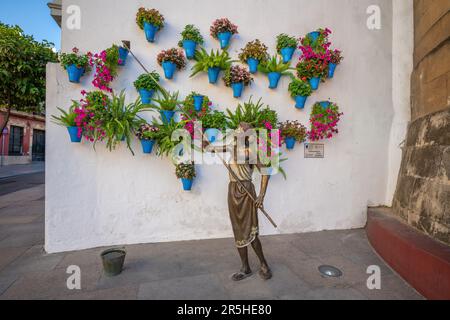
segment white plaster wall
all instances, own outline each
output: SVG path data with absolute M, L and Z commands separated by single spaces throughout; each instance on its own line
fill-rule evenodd
M 148 68 L 163 72 L 156 62 L 156 55 L 163 49 L 176 46 L 181 31 L 186 24 L 195 23 L 205 36 L 207 49 L 218 48 L 218 42 L 209 37 L 209 28 L 213 19 L 227 17 L 239 26 L 240 35 L 234 38 L 230 50 L 233 56 L 249 41 L 259 38 L 275 52 L 275 35 L 285 32 L 299 37 L 320 26 L 328 26 L 334 32 L 331 38 L 334 47 L 344 50 L 345 60 L 338 68 L 335 79 L 321 85 L 320 90 L 312 95 L 304 112 L 296 110 L 287 90 L 288 78 L 282 80 L 277 91 L 269 91 L 266 77 L 259 73 L 253 86 L 246 90 L 241 102 L 252 96 L 259 98 L 279 112 L 281 120 L 297 119 L 307 124 L 312 103 L 329 98 L 338 103 L 344 113 L 339 136 L 326 143 L 326 159 L 305 159 L 302 146 L 288 154 L 289 160 L 282 165 L 289 175 L 286 182 L 281 176 L 273 177 L 266 200 L 266 207 L 280 227 L 275 231 L 261 215 L 260 221 L 262 234 L 289 233 L 364 227 L 366 220 L 366 206 L 385 204 L 389 169 L 388 165 L 390 134 L 394 112 L 392 90 L 392 2 L 388 0 L 246 0 L 211 1 L 205 0 L 156 0 L 152 1 L 128 0 L 63 0 L 63 13 L 72 3 L 81 7 L 82 30 L 67 30 L 63 14 L 62 51 L 68 51 L 75 45 L 83 51 L 98 51 L 122 40 L 131 40 L 133 50 Z M 228 237 L 232 235 L 227 210 L 227 174 L 222 166 L 199 166 L 193 192 L 185 194 L 175 176 L 173 165 L 166 159 L 143 155 L 135 140 L 136 157 L 132 156 L 123 146 L 111 154 L 100 145 L 95 152 L 89 144 L 70 145 L 65 129 L 47 122 L 46 193 L 46 251 L 55 252 L 110 245 Z M 162 81 L 167 89 L 180 91 L 184 97 L 193 90 L 207 94 L 213 101 L 217 109 L 235 108 L 238 101 L 232 98 L 232 91 L 221 83 L 217 86 L 209 85 L 205 74 L 189 80 L 190 69 L 177 73 L 174 81 Z M 58 65 L 49 65 L 47 77 L 47 116 L 54 114 L 56 106 L 68 107 L 71 99 L 79 99 L 81 89 L 90 90 L 91 77 L 84 77 L 82 85 L 70 84 L 64 71 Z M 165 16 L 168 24 L 158 35 L 157 44 L 149 44 L 135 22 L 135 13 L 140 6 L 158 8 Z M 138 96 L 131 84 L 142 71 L 137 63 L 130 58 L 113 85 L 116 90 L 126 89 L 131 102 Z M 377 3 L 382 9 L 383 29 L 374 31 L 366 28 L 366 8 Z

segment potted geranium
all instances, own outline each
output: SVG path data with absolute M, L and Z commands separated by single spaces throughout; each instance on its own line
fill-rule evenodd
M 338 65 L 339 65 L 344 58 L 342 55 L 342 52 L 339 50 L 334 50 L 332 51 L 331 52 L 331 56 L 329 66 L 328 78 L 333 78 L 334 76 L 335 70 L 337 66 Z
M 180 48 L 181 47 L 184 48 L 186 55 L 187 59 L 194 59 L 197 46 L 197 45 L 201 45 L 205 42 L 200 32 L 200 30 L 190 23 L 188 26 L 187 24 L 181 34 L 182 38 L 178 44 Z
M 327 61 L 313 58 L 312 59 L 308 59 L 300 61 L 296 66 L 298 78 L 305 80 L 309 80 L 312 90 L 317 90 L 319 87 L 320 81 L 324 79 L 327 75 L 328 71 L 328 65 Z
M 232 60 L 227 51 L 218 51 L 211 50 L 210 54 L 202 47 L 201 50 L 196 52 L 195 58 L 196 62 L 192 69 L 193 73 L 191 74 L 191 78 L 201 72 L 208 72 L 209 83 L 213 84 L 217 83 L 220 71 L 229 69 L 234 60 Z
M 300 109 L 304 109 L 306 101 L 308 97 L 312 94 L 312 90 L 310 85 L 308 82 L 300 80 L 300 79 L 293 78 L 293 79 L 290 84 L 288 89 L 290 93 L 292 98 L 296 101 L 296 108 Z
M 208 141 L 212 143 L 216 141 L 218 136 L 220 132 L 226 128 L 227 124 L 227 119 L 224 113 L 216 110 L 206 114 L 201 118 L 203 128 Z
M 296 38 L 283 33 L 277 36 L 277 51 L 283 58 L 283 63 L 289 63 L 292 59 L 294 53 L 296 49 L 298 43 Z
M 56 124 L 67 128 L 70 137 L 71 143 L 80 143 L 82 139 L 83 130 L 80 123 L 77 123 L 77 119 L 79 112 L 81 108 L 78 102 L 74 101 L 72 105 L 68 111 L 66 111 L 61 108 L 56 108 L 60 111 L 61 115 L 59 116 L 52 115 L 52 122 Z
M 340 112 L 337 104 L 327 101 L 322 101 L 324 102 L 319 102 L 314 105 L 311 113 L 310 120 L 311 129 L 309 135 L 310 140 L 315 141 L 326 139 L 330 139 L 339 132 L 337 127 L 341 116 L 344 114 Z
M 290 68 L 289 64 L 283 63 L 281 59 L 279 59 L 275 56 L 264 62 L 259 65 L 258 70 L 263 73 L 268 75 L 269 83 L 269 89 L 277 89 L 279 81 L 282 75 L 286 75 L 290 74 L 288 71 Z
M 242 63 L 248 64 L 250 73 L 254 74 L 258 71 L 258 66 L 261 62 L 265 62 L 268 58 L 268 47 L 263 43 L 257 39 L 246 44 L 246 46 L 242 49 L 240 55 L 239 53 L 239 58 Z
M 88 55 L 83 54 L 79 54 L 79 48 L 73 48 L 71 53 L 61 53 L 59 57 L 61 64 L 68 73 L 69 81 L 73 83 L 79 83 L 81 78 L 84 74 L 90 70 L 89 59 Z
M 160 66 L 162 66 L 165 74 L 166 79 L 172 79 L 176 69 L 180 70 L 184 69 L 186 65 L 186 61 L 183 53 L 181 49 L 176 48 L 172 48 L 167 50 L 163 50 L 157 57 L 157 60 Z
M 142 7 L 137 11 L 136 21 L 140 29 L 144 30 L 146 37 L 149 42 L 154 42 L 155 40 L 156 33 L 161 30 L 164 26 L 164 21 L 165 21 L 164 17 L 158 10 L 154 9 L 146 9 Z
M 280 134 L 286 144 L 287 150 L 293 150 L 297 142 L 301 143 L 304 142 L 307 136 L 307 132 L 306 127 L 299 122 L 295 120 L 296 121 L 287 121 L 279 124 Z
M 225 73 L 223 79 L 227 87 L 231 87 L 233 90 L 233 95 L 235 99 L 241 97 L 244 86 L 250 85 L 253 79 L 249 71 L 245 68 L 238 65 L 235 65 L 230 67 Z
M 182 181 L 184 191 L 191 191 L 192 189 L 193 181 L 196 176 L 196 174 L 195 165 L 191 163 L 181 163 L 176 166 L 176 177 Z
M 150 104 L 154 93 L 158 90 L 159 86 L 158 81 L 160 80 L 160 76 L 157 72 L 153 71 L 153 72 L 140 75 L 134 83 L 135 88 L 139 93 L 143 104 Z
M 224 49 L 228 47 L 230 43 L 231 38 L 234 34 L 238 34 L 238 27 L 232 23 L 231 23 L 229 19 L 225 18 L 221 18 L 223 19 L 218 19 L 213 22 L 213 24 L 210 29 L 211 35 L 211 36 L 220 41 L 221 49 Z
M 141 141 L 141 144 L 143 149 L 143 153 L 146 154 L 151 154 L 155 143 L 158 139 L 160 131 L 159 127 L 156 126 L 151 124 L 145 123 L 141 123 L 143 124 L 140 124 L 138 129 L 136 133 L 137 138 Z
M 210 111 L 209 110 L 212 104 L 208 96 L 206 96 L 196 92 L 191 92 L 185 99 L 184 104 L 183 102 L 184 107 L 183 109 L 185 113 L 186 113 L 190 116 L 194 115 L 196 113 L 202 112 L 206 113 Z
M 173 93 L 161 91 L 157 99 L 153 99 L 156 104 L 150 104 L 150 108 L 157 110 L 160 114 L 162 122 L 165 124 L 171 123 L 177 109 L 177 107 L 180 103 L 179 98 L 179 92 L 175 92 Z

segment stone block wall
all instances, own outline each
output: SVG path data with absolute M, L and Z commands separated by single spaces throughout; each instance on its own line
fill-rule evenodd
M 396 192 L 393 203 L 396 214 L 414 227 L 440 241 L 450 244 L 450 0 L 414 0 L 414 16 L 415 28 L 414 69 L 411 81 L 412 122 L 409 126 L 403 154 L 403 158 Z

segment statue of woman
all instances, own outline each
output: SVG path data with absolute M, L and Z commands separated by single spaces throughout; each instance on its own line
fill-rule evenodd
M 240 271 L 232 275 L 232 281 L 240 281 L 252 276 L 252 271 L 249 264 L 248 255 L 248 247 L 251 246 L 255 252 L 260 262 L 261 266 L 259 273 L 260 277 L 264 280 L 268 280 L 272 278 L 272 273 L 265 258 L 259 236 L 258 209 L 263 207 L 270 176 L 266 175 L 262 175 L 260 194 L 257 198 L 252 178 L 255 167 L 259 169 L 262 167 L 258 164 L 254 165 L 250 163 L 250 151 L 248 139 L 245 144 L 245 161 L 238 161 L 238 154 L 237 145 L 233 138 L 233 147 L 225 146 L 217 147 L 207 146 L 207 151 L 216 152 L 232 152 L 231 160 L 227 165 L 230 171 L 229 176 L 230 180 L 228 192 L 228 204 L 230 217 L 236 245 L 241 259 L 242 265 Z M 241 123 L 237 131 L 244 134 L 252 128 L 248 123 Z M 257 200 L 254 202 L 244 188 Z

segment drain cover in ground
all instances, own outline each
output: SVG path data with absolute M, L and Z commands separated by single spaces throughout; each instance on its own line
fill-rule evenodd
M 343 275 L 342 271 L 335 267 L 326 265 L 324 265 L 319 267 L 319 270 L 321 274 L 327 277 L 340 277 Z

